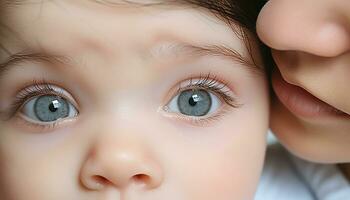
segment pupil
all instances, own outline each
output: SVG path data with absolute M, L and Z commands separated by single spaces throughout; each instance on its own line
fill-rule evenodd
M 189 104 L 192 106 L 195 106 L 197 103 L 194 99 L 193 95 L 189 100 Z
M 56 108 L 53 102 L 49 105 L 49 110 L 52 112 L 56 112 L 58 110 L 57 106 Z

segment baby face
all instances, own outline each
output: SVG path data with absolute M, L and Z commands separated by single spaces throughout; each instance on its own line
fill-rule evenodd
M 278 98 L 274 104 L 272 116 L 272 128 L 281 141 L 293 152 L 299 156 L 312 161 L 321 162 L 350 162 L 350 94 L 349 90 L 350 80 L 350 11 L 350 1 L 346 0 L 316 0 L 270 0 L 260 14 L 258 22 L 258 34 L 264 42 L 274 49 L 272 52 L 278 68 L 273 77 L 273 86 Z
M 173 5 L 139 6 L 120 1 L 113 5 L 87 1 L 61 1 L 27 2 L 2 8 L 3 27 L 1 41 L 2 49 L 1 56 L 0 107 L 1 112 L 0 133 L 0 200 L 94 200 L 98 199 L 207 200 L 252 199 L 257 184 L 263 161 L 269 112 L 267 84 L 262 68 L 251 64 L 253 61 L 243 41 L 225 23 L 203 10 Z M 260 62 L 259 53 L 252 51 L 256 63 Z

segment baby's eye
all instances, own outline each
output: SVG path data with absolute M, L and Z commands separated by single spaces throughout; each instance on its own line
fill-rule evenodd
M 61 119 L 72 118 L 78 114 L 77 110 L 74 105 L 64 98 L 58 96 L 52 95 L 45 95 L 41 96 L 35 97 L 25 103 L 22 108 L 21 114 L 33 121 L 38 122 L 42 122 L 47 123 L 54 122 Z
M 178 112 L 182 114 L 188 116 L 201 117 L 215 112 L 221 105 L 222 104 L 220 99 L 214 94 L 203 89 L 189 89 L 181 92 L 172 99 L 171 100 L 167 106 L 167 110 L 170 112 Z

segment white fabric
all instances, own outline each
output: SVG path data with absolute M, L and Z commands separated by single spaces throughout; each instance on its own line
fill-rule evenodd
M 335 165 L 324 165 L 312 163 L 299 159 L 291 155 L 279 144 L 273 144 L 268 149 L 265 164 L 255 200 L 350 200 L 350 185 L 341 172 Z
M 336 165 L 324 165 L 311 163 L 297 158 L 296 157 L 292 157 L 293 162 L 296 168 L 304 179 L 305 181 L 310 187 L 314 193 L 318 200 L 350 200 L 350 184 L 343 174 Z
M 278 144 L 274 144 L 269 147 L 267 151 L 264 168 L 263 171 L 256 195 L 255 200 L 316 200 L 316 199 L 311 190 L 307 185 L 302 179 L 293 165 L 291 160 L 286 151 Z

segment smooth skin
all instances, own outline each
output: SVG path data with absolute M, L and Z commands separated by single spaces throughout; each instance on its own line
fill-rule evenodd
M 278 69 L 274 73 L 273 85 L 277 96 L 273 103 L 271 125 L 273 131 L 284 145 L 293 153 L 300 157 L 310 161 L 322 163 L 343 163 L 341 167 L 350 179 L 350 151 L 350 69 L 350 0 L 269 0 L 261 12 L 257 24 L 258 34 L 262 41 L 272 48 L 272 53 Z M 293 89 L 287 90 L 289 94 L 285 94 L 286 88 Z
M 133 4 L 124 4 L 112 6 L 84 0 L 62 0 L 37 3 L 26 3 L 1 9 L 2 23 L 15 33 L 2 38 L 1 44 L 12 53 L 31 51 L 68 57 L 69 64 L 46 62 L 41 58 L 12 63 L 0 76 L 0 111 L 7 113 L 21 88 L 32 85 L 34 80 L 46 82 L 64 90 L 63 96 L 74 105 L 78 113 L 67 119 L 60 119 L 55 126 L 48 126 L 24 117 L 23 109 L 18 109 L 10 119 L 0 120 L 0 199 L 13 200 L 170 200 L 242 200 L 253 199 L 263 164 L 266 145 L 265 139 L 268 127 L 269 105 L 267 81 L 262 68 L 245 64 L 230 56 L 200 48 L 212 45 L 219 45 L 233 49 L 252 63 L 251 58 L 245 44 L 228 25 L 206 11 L 189 7 L 155 6 L 138 7 Z M 215 81 L 238 103 L 236 107 L 229 106 L 217 92 L 210 91 L 218 97 L 217 106 L 211 114 L 203 117 L 186 117 L 173 110 L 168 103 L 179 91 L 179 86 L 200 78 L 209 73 L 209 80 Z M 262 63 L 258 52 L 252 51 L 256 63 Z M 2 51 L 1 63 L 8 59 L 8 55 Z

